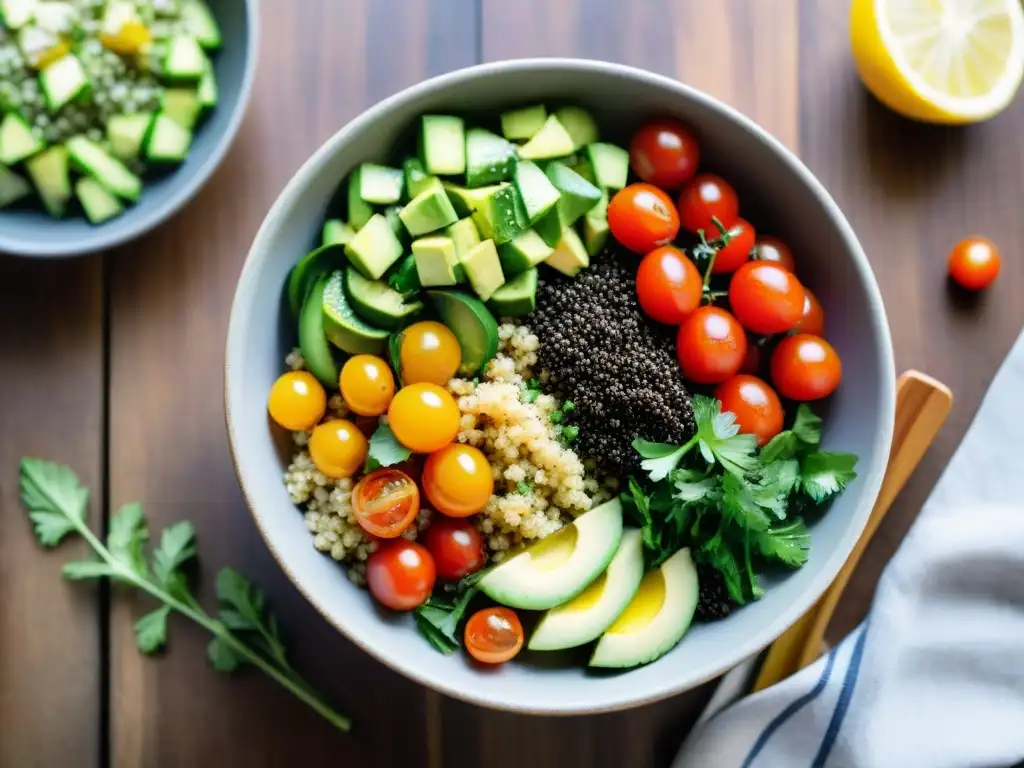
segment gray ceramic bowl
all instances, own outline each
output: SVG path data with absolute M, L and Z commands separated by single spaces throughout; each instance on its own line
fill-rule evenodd
M 326 618 L 354 642 L 396 670 L 450 696 L 501 709 L 554 714 L 590 713 L 634 706 L 689 689 L 717 675 L 769 644 L 815 602 L 836 574 L 862 530 L 876 496 L 887 460 L 894 414 L 894 367 L 888 326 L 878 288 L 857 239 L 832 199 L 799 160 L 749 119 L 704 94 L 669 79 L 623 66 L 578 60 L 525 60 L 472 67 L 421 83 L 376 105 L 339 131 L 297 173 L 272 208 L 256 238 L 240 279 L 230 319 L 226 356 L 226 410 L 230 441 L 242 489 L 263 537 L 290 578 Z M 337 563 L 314 550 L 302 517 L 289 500 L 280 478 L 287 455 L 266 414 L 267 394 L 294 339 L 291 319 L 281 309 L 282 290 L 289 268 L 314 242 L 332 194 L 349 171 L 363 160 L 386 160 L 396 139 L 424 112 L 491 111 L 541 101 L 577 102 L 594 112 L 607 136 L 622 140 L 646 118 L 666 114 L 681 118 L 700 134 L 704 167 L 718 169 L 738 187 L 745 215 L 789 241 L 801 267 L 801 278 L 817 293 L 828 312 L 830 338 L 844 360 L 844 382 L 830 403 L 824 445 L 860 455 L 859 477 L 814 528 L 811 561 L 799 571 L 768 581 L 766 597 L 720 622 L 695 625 L 675 650 L 650 665 L 616 674 L 593 674 L 580 665 L 560 664 L 534 653 L 495 670 L 480 671 L 460 653 L 443 657 L 416 633 L 410 616 L 384 615 L 365 592 L 353 586 Z
M 138 204 L 128 207 L 122 215 L 98 226 L 92 225 L 82 216 L 58 220 L 39 209 L 0 210 L 0 252 L 38 258 L 76 256 L 117 247 L 142 235 L 160 225 L 193 198 L 221 162 L 238 131 L 251 93 L 255 69 L 258 35 L 258 0 L 207 0 L 220 26 L 224 44 L 213 60 L 221 99 L 218 106 L 197 130 L 189 155 L 180 167 L 157 179 L 147 180 Z

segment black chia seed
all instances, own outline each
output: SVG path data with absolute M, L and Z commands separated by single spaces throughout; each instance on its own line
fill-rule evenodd
M 591 266 L 570 279 L 548 272 L 538 290 L 536 310 L 527 322 L 540 340 L 536 369 L 550 374 L 552 388 L 577 406 L 564 420 L 580 428 L 574 448 L 582 456 L 595 460 L 603 470 L 620 478 L 639 470 L 639 458 L 631 444 L 635 437 L 673 444 L 684 444 L 696 431 L 692 405 L 677 362 L 673 330 L 650 322 L 642 313 L 635 294 L 636 256 L 613 244 L 592 260 Z
M 696 616 L 700 619 L 707 621 L 721 619 L 729 615 L 735 606 L 729 594 L 722 574 L 715 568 L 705 565 L 697 565 L 698 571 L 699 595 L 696 610 Z

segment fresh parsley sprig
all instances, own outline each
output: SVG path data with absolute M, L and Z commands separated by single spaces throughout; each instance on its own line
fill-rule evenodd
M 412 455 L 411 451 L 399 442 L 387 423 L 381 422 L 370 438 L 364 470 L 368 472 L 378 468 L 392 466 L 404 462 Z
M 432 596 L 414 611 L 414 618 L 418 631 L 439 651 L 447 655 L 457 650 L 461 645 L 458 636 L 458 627 L 462 620 L 469 604 L 479 591 L 475 585 L 483 575 L 483 570 L 458 582 L 453 596 Z
M 300 699 L 338 729 L 348 732 L 351 720 L 332 709 L 294 669 L 287 658 L 276 617 L 267 608 L 263 593 L 236 571 L 227 567 L 218 574 L 216 586 L 219 608 L 215 615 L 208 614 L 193 594 L 184 568 L 197 557 L 194 526 L 185 520 L 163 529 L 159 541 L 147 558 L 148 524 L 141 504 L 127 504 L 111 517 L 106 544 L 90 529 L 86 519 L 89 493 L 69 467 L 28 457 L 20 463 L 20 492 L 39 544 L 48 548 L 56 547 L 68 534 L 78 534 L 90 545 L 95 557 L 66 563 L 62 570 L 64 578 L 74 581 L 103 578 L 145 592 L 160 604 L 133 625 L 139 651 L 149 655 L 163 649 L 167 641 L 168 619 L 172 611 L 185 616 L 208 631 L 213 637 L 207 648 L 207 656 L 216 671 L 230 672 L 244 665 L 255 666 Z

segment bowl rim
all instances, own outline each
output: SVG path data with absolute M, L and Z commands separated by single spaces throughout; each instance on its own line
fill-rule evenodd
M 587 59 L 562 57 L 508 60 L 472 65 L 422 81 L 380 101 L 351 120 L 321 145 L 293 176 L 271 208 L 256 235 L 241 272 L 231 309 L 226 343 L 224 379 L 225 416 L 231 457 L 243 498 L 270 553 L 292 583 L 313 607 L 351 642 L 387 666 L 414 681 L 456 699 L 496 710 L 539 715 L 577 715 L 619 711 L 653 703 L 698 687 L 762 651 L 798 619 L 818 600 L 838 573 L 862 533 L 879 492 L 889 456 L 895 412 L 895 365 L 888 321 L 877 281 L 852 227 L 825 188 L 793 152 L 743 113 L 699 90 L 672 78 L 628 65 Z M 467 691 L 449 684 L 443 672 L 417 667 L 399 656 L 384 654 L 363 639 L 357 629 L 335 621 L 316 592 L 299 581 L 283 561 L 270 535 L 261 510 L 247 484 L 239 460 L 239 450 L 231 406 L 233 349 L 242 349 L 246 328 L 240 318 L 246 298 L 253 290 L 261 255 L 289 204 L 311 180 L 318 166 L 338 150 L 351 136 L 389 113 L 395 106 L 491 73 L 552 70 L 595 73 L 640 81 L 671 91 L 681 98 L 690 99 L 740 125 L 774 152 L 819 200 L 841 236 L 864 283 L 873 326 L 881 342 L 877 351 L 884 378 L 879 406 L 884 416 L 883 427 L 875 436 L 872 465 L 863 469 L 860 501 L 841 540 L 825 560 L 801 600 L 790 604 L 769 624 L 698 673 L 683 677 L 669 677 L 639 693 L 629 693 L 571 708 L 546 704 L 540 696 L 530 707 L 501 701 L 500 690 L 494 693 Z
M 57 259 L 77 257 L 113 249 L 133 241 L 162 225 L 176 214 L 198 194 L 221 164 L 234 142 L 248 109 L 254 86 L 260 34 L 260 0 L 242 0 L 248 24 L 247 47 L 238 101 L 228 123 L 205 162 L 174 191 L 166 204 L 120 227 L 116 223 L 126 221 L 132 210 L 126 211 L 126 217 L 110 221 L 109 234 L 104 234 L 105 224 L 98 225 L 93 236 L 63 243 L 58 247 L 6 236 L 0 233 L 0 254 L 31 259 Z

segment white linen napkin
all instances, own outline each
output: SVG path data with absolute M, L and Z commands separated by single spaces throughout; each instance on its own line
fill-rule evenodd
M 1024 760 L 1024 337 L 1022 333 L 993 382 L 965 438 L 880 581 L 870 613 L 860 627 L 815 664 L 776 685 L 721 709 L 722 700 L 748 689 L 756 659 L 731 672 L 678 756 L 673 768 L 945 768 L 1011 766 Z

